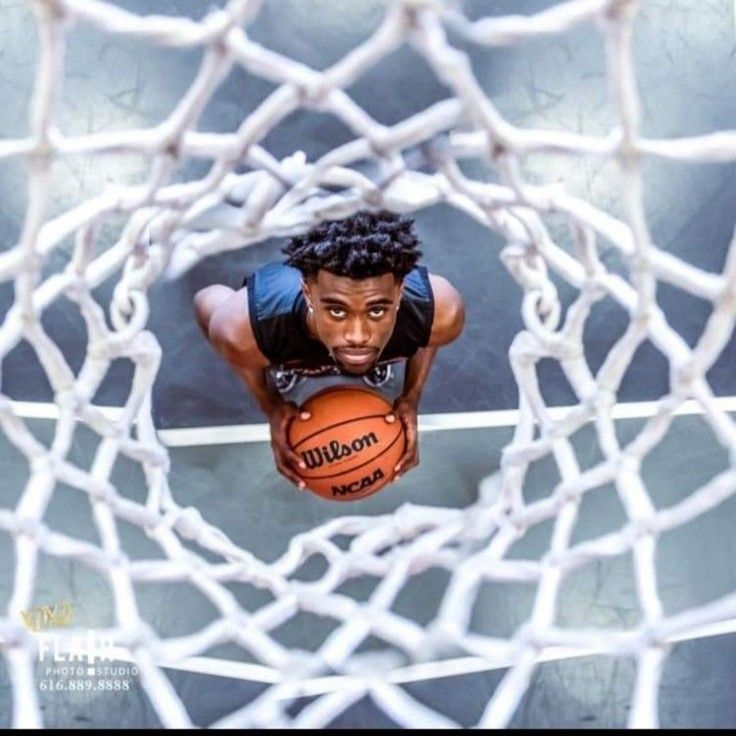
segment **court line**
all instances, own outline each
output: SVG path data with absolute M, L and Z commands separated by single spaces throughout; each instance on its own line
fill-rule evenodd
M 283 689 L 279 697 L 283 699 L 294 697 L 308 697 L 326 694 L 345 687 L 365 685 L 365 675 L 333 675 L 301 680 L 285 680 L 283 673 L 268 666 L 207 657 L 195 656 L 176 662 L 157 659 L 156 664 L 162 668 L 274 685 L 279 684 Z M 469 656 L 405 666 L 387 674 L 386 681 L 398 685 L 510 668 L 514 663 L 513 657 L 499 658 L 493 661 L 480 657 Z M 736 618 L 705 625 L 687 634 L 682 633 L 668 637 L 667 642 L 671 644 L 736 633 Z M 552 646 L 543 650 L 537 661 L 541 663 L 594 655 L 614 656 L 605 649 L 560 647 Z M 124 649 L 116 647 L 109 652 L 116 661 L 135 662 L 135 657 Z
M 268 423 L 165 429 L 158 430 L 159 440 L 168 447 L 177 447 L 268 442 L 270 438 Z M 419 416 L 418 428 L 420 433 L 439 431 L 510 427 L 516 426 L 519 416 L 519 410 L 487 411 L 425 414 Z M 16 415 L 25 418 L 55 419 L 59 417 L 57 404 L 50 403 L 11 401 L 11 405 Z M 649 401 L 616 404 L 611 411 L 614 419 L 646 418 L 653 415 L 659 402 Z M 675 410 L 674 415 L 695 415 L 704 413 L 702 407 L 694 400 L 688 400 Z M 736 412 L 736 396 L 717 397 L 713 403 L 724 412 Z M 555 420 L 563 418 L 572 407 L 549 407 L 550 417 Z M 114 420 L 120 415 L 121 407 L 97 407 L 109 419 Z

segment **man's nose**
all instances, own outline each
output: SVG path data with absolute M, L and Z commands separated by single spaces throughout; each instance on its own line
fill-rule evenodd
M 368 344 L 370 340 L 370 335 L 367 324 L 363 320 L 355 319 L 348 324 L 348 329 L 345 335 L 346 342 L 350 345 L 358 347 Z

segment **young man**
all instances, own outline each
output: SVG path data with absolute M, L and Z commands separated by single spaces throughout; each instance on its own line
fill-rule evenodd
M 437 349 L 455 340 L 464 328 L 465 310 L 459 293 L 447 280 L 416 264 L 421 254 L 411 220 L 386 211 L 376 213 L 360 212 L 346 219 L 321 223 L 303 236 L 294 237 L 283 250 L 287 261 L 267 264 L 245 279 L 240 290 L 214 284 L 196 293 L 194 302 L 197 321 L 208 340 L 249 388 L 269 422 L 277 471 L 301 488 L 305 486 L 294 470 L 304 464 L 287 443 L 287 426 L 292 419 L 310 417 L 298 408 L 308 397 L 325 386 L 349 383 L 366 384 L 385 395 L 394 406 L 386 421 L 402 420 L 406 429 L 407 449 L 396 467 L 394 479 L 418 464 L 417 415 L 421 394 Z

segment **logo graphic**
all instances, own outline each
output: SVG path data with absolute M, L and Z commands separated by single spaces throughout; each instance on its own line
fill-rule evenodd
M 47 655 L 51 655 L 53 663 L 83 663 L 86 659 L 87 665 L 94 665 L 96 661 L 114 661 L 114 642 L 112 638 L 101 634 L 96 634 L 93 630 L 88 629 L 85 636 L 74 636 L 62 642 L 58 634 L 38 634 L 38 656 L 39 662 L 44 662 Z
M 325 463 L 330 464 L 361 451 L 378 443 L 378 439 L 373 431 L 369 433 L 354 439 L 348 444 L 341 444 L 336 440 L 331 441 L 328 445 L 308 449 L 300 452 L 308 469 L 312 469 L 320 467 Z
M 42 604 L 20 613 L 24 627 L 33 633 L 37 642 L 38 662 L 43 665 L 41 678 L 38 682 L 38 691 L 61 692 L 118 692 L 131 690 L 131 677 L 139 675 L 138 667 L 129 665 L 115 666 L 103 664 L 118 660 L 114 639 L 104 632 L 89 629 L 73 630 L 65 634 L 61 632 L 49 632 L 45 630 L 72 627 L 73 609 L 72 603 L 65 601 L 51 605 Z
M 332 492 L 333 496 L 353 494 L 362 491 L 371 486 L 377 481 L 384 478 L 384 474 L 380 468 L 377 468 L 373 474 L 362 478 L 349 484 L 343 484 L 338 486 L 334 485 L 332 487 Z
M 21 615 L 25 628 L 32 632 L 40 632 L 50 628 L 71 627 L 73 615 L 73 607 L 71 603 L 65 601 L 51 605 L 41 605 L 35 606 L 27 611 L 22 611 Z

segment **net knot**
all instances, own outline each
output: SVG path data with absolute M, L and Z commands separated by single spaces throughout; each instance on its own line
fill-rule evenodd
M 20 320 L 25 331 L 30 333 L 34 330 L 38 322 L 38 315 L 35 309 L 31 306 L 30 308 L 21 307 L 20 312 Z
M 561 314 L 561 309 L 557 293 L 551 282 L 546 282 L 540 288 L 527 291 L 524 297 L 522 305 L 522 315 L 528 329 L 536 336 L 544 336 L 553 331 L 558 327 Z
M 122 550 L 117 550 L 106 555 L 108 564 L 111 569 L 118 570 L 125 570 L 129 567 L 130 559 Z
M 492 135 L 490 131 L 488 131 L 486 137 L 486 143 L 488 156 L 491 160 L 495 161 L 505 156 L 513 149 L 511 145 L 498 131 L 494 131 Z
M 692 395 L 693 391 L 693 387 L 697 380 L 701 378 L 697 364 L 693 358 L 678 364 L 673 363 L 670 374 L 670 379 L 671 393 L 676 396 L 682 398 L 686 398 Z
M 368 154 L 375 158 L 384 160 L 390 158 L 394 153 L 394 145 L 392 142 L 390 129 L 383 124 L 377 123 L 370 128 L 365 134 L 365 141 L 368 146 Z
M 530 648 L 537 652 L 539 652 L 545 648 L 543 632 L 533 621 L 529 621 L 520 627 L 517 640 L 522 647 Z
M 154 631 L 144 620 L 138 620 L 137 626 L 123 629 L 118 643 L 133 653 L 140 649 L 152 650 L 160 642 Z
M 231 14 L 223 10 L 218 9 L 210 11 L 200 22 L 213 37 L 210 43 L 210 47 L 223 56 L 227 54 L 226 37 L 229 33 L 236 25 L 237 21 Z
M 117 497 L 116 487 L 107 481 L 101 479 L 94 483 L 90 492 L 90 496 L 94 501 L 106 504 L 113 504 Z
M 736 278 L 724 278 L 724 285 L 716 301 L 716 305 L 730 312 L 736 311 Z M 736 248 L 733 244 L 731 248 Z
M 561 487 L 560 492 L 560 496 L 564 503 L 575 502 L 579 503 L 582 499 L 583 495 L 583 491 L 577 482 L 572 482 Z
M 25 272 L 39 273 L 43 268 L 45 261 L 44 256 L 35 250 L 31 250 L 24 253 L 21 262 L 21 269 Z
M 605 272 L 601 270 L 596 270 L 589 278 L 583 288 L 590 296 L 593 301 L 597 302 L 603 299 L 607 296 L 607 288 L 604 280 L 606 276 Z
M 44 525 L 39 521 L 30 517 L 24 516 L 17 516 L 12 522 L 12 533 L 27 537 L 37 542 L 41 540 L 45 529 Z
M 598 386 L 596 390 L 586 399 L 585 403 L 598 415 L 603 415 L 610 416 L 612 407 L 616 405 L 616 394 L 611 390 Z
M 638 457 L 627 451 L 622 451 L 618 457 L 617 462 L 620 473 L 630 473 L 638 475 L 641 469 L 641 458 Z
M 326 83 L 324 79 L 320 78 L 314 80 L 310 80 L 298 86 L 300 104 L 307 109 L 320 110 L 325 107 L 326 100 L 334 89 Z
M 638 540 L 645 537 L 656 537 L 659 533 L 659 527 L 656 514 L 633 519 L 630 523 L 633 533 Z
M 115 357 L 117 352 L 113 346 L 106 339 L 97 339 L 95 340 L 91 340 L 88 344 L 87 355 L 88 359 L 92 361 L 109 362 Z
M 235 608 L 227 615 L 226 622 L 226 627 L 231 637 L 235 639 L 242 638 L 244 634 L 257 628 L 253 622 L 251 616 L 239 608 Z
M 42 0 L 39 2 L 35 2 L 34 7 L 35 11 L 41 13 L 48 21 L 58 22 L 74 16 L 67 9 L 64 4 L 55 0 Z
M 402 505 L 396 512 L 392 521 L 392 526 L 399 540 L 406 540 L 415 537 L 417 532 L 417 522 L 412 504 L 406 504 Z
M 609 22 L 617 24 L 628 21 L 636 11 L 636 0 L 610 0 L 603 11 L 603 18 Z
M 117 333 L 129 330 L 133 332 L 138 332 L 143 329 L 148 317 L 148 299 L 144 293 L 136 289 L 129 289 L 125 283 L 120 281 L 115 289 L 110 307 L 111 320 Z
M 183 537 L 190 540 L 196 541 L 200 533 L 205 526 L 205 522 L 197 508 L 191 506 L 180 510 L 173 519 L 172 528 L 179 533 Z
M 74 414 L 78 412 L 84 402 L 76 393 L 73 387 L 57 391 L 54 397 L 55 402 L 59 408 L 64 409 Z
M 3 648 L 14 648 L 19 647 L 28 650 L 36 650 L 37 646 L 37 638 L 29 633 L 22 623 L 7 619 L 0 619 L 0 642 Z
M 647 274 L 652 272 L 653 265 L 649 251 L 635 250 L 626 257 L 629 268 L 633 271 L 641 271 Z
M 30 468 L 32 475 L 50 474 L 54 474 L 58 463 L 58 459 L 50 453 L 43 453 L 34 456 L 29 459 Z
M 442 654 L 451 652 L 456 649 L 463 636 L 463 629 L 457 621 L 446 618 L 438 619 L 427 627 L 425 635 L 410 654 L 418 661 L 427 660 Z
M 657 622 L 650 622 L 645 624 L 640 628 L 639 645 L 638 649 L 640 652 L 644 649 L 656 649 L 665 650 L 669 649 L 670 645 L 658 629 Z

